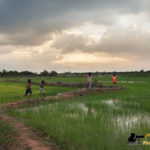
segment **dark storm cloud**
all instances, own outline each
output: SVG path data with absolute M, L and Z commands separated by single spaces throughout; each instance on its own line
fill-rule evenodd
M 45 41 L 49 39 L 49 33 L 58 32 L 73 26 L 79 25 L 85 22 L 92 22 L 100 24 L 109 25 L 113 24 L 115 20 L 117 15 L 121 14 L 134 13 L 139 13 L 147 10 L 150 3 L 148 0 L 125 0 L 127 1 L 121 0 L 0 0 L 0 33 L 4 34 L 8 36 L 8 44 L 21 45 L 33 45 L 40 44 Z
M 62 35 L 58 35 L 51 46 L 57 49 L 60 49 L 62 53 L 66 53 L 77 50 L 84 51 L 87 47 L 86 45 L 87 39 L 81 36 L 72 35 L 64 34 L 60 34 Z

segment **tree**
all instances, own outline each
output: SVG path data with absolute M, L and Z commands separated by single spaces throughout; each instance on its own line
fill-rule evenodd
M 139 72 L 143 73 L 145 71 L 143 69 Z
M 42 76 L 49 76 L 50 75 L 48 71 L 46 70 L 45 70 L 39 74 Z
M 52 76 L 57 76 L 59 74 L 55 71 L 51 71 L 49 75 Z

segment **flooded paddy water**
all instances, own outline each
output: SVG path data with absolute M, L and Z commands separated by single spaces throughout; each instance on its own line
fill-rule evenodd
M 110 99 L 108 100 L 100 100 L 97 104 L 97 106 L 101 106 L 101 108 L 97 109 L 98 107 L 96 108 L 91 105 L 90 107 L 89 104 L 81 102 L 76 103 L 78 102 L 69 103 L 66 105 L 64 105 L 64 108 L 60 108 L 58 103 L 54 104 L 41 105 L 27 108 L 17 109 L 16 112 L 23 114 L 28 112 L 40 114 L 40 112 L 51 112 L 56 113 L 61 111 L 63 111 L 59 109 L 64 109 L 62 115 L 62 117 L 67 118 L 77 119 L 81 118 L 84 119 L 90 116 L 91 117 L 98 119 L 99 118 L 100 119 L 107 120 L 107 118 L 112 125 L 116 128 L 118 128 L 124 131 L 127 130 L 134 128 L 136 126 L 140 126 L 141 124 L 146 125 L 144 124 L 150 125 L 150 115 L 142 112 L 132 112 L 132 110 L 124 108 L 125 105 L 130 105 L 139 108 L 140 106 L 140 104 L 138 102 L 122 101 L 118 99 Z M 102 107 L 106 109 L 103 110 L 107 110 L 107 114 L 106 116 L 106 112 L 103 111 Z

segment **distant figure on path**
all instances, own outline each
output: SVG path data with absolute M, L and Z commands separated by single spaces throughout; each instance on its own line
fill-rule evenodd
M 44 89 L 45 81 L 43 79 L 40 84 L 40 95 L 42 95 L 46 96 L 45 93 Z
M 31 83 L 31 78 L 30 80 L 29 78 L 27 83 L 25 95 L 22 96 L 27 96 L 29 92 L 30 94 L 30 98 L 32 96 Z
M 115 74 L 113 74 L 112 78 L 114 86 L 115 85 L 117 84 L 117 78 Z
M 88 82 L 88 88 L 91 88 L 92 84 L 92 75 L 89 71 L 87 78 Z

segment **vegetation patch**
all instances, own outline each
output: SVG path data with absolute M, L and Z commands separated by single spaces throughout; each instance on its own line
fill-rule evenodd
M 149 102 L 150 96 L 149 90 L 150 88 L 149 79 L 145 78 L 144 80 L 140 79 L 139 80 L 135 77 L 136 82 L 131 83 L 127 82 L 118 82 L 117 86 L 126 88 L 126 90 L 120 90 L 117 92 L 110 91 L 101 93 L 90 93 L 86 95 L 76 97 L 72 100 L 64 101 L 48 103 L 48 101 L 44 101 L 38 105 L 34 104 L 30 106 L 26 104 L 23 108 L 9 109 L 7 112 L 11 115 L 18 118 L 28 125 L 35 129 L 37 131 L 42 134 L 61 148 L 71 150 L 97 150 L 101 149 L 103 150 L 108 149 L 114 150 L 118 149 L 125 150 L 130 148 L 132 150 L 140 149 L 143 150 L 149 150 L 149 146 L 142 146 L 136 147 L 128 146 L 127 143 L 128 138 L 132 132 L 136 133 L 138 135 L 146 135 L 150 130 L 149 124 L 150 120 L 150 100 Z M 132 81 L 134 78 L 123 78 L 118 81 Z M 106 82 L 107 86 L 112 86 L 112 82 Z M 100 79 L 104 81 L 107 78 L 105 77 Z M 55 90 L 57 90 L 57 86 Z M 65 87 L 61 87 L 62 89 Z
M 12 127 L 12 126 L 5 122 L 1 120 L 1 117 L 0 120 L 0 150 L 8 150 L 12 149 L 12 146 L 14 146 L 15 142 L 14 136 L 16 135 L 16 130 L 15 132 L 13 128 Z

